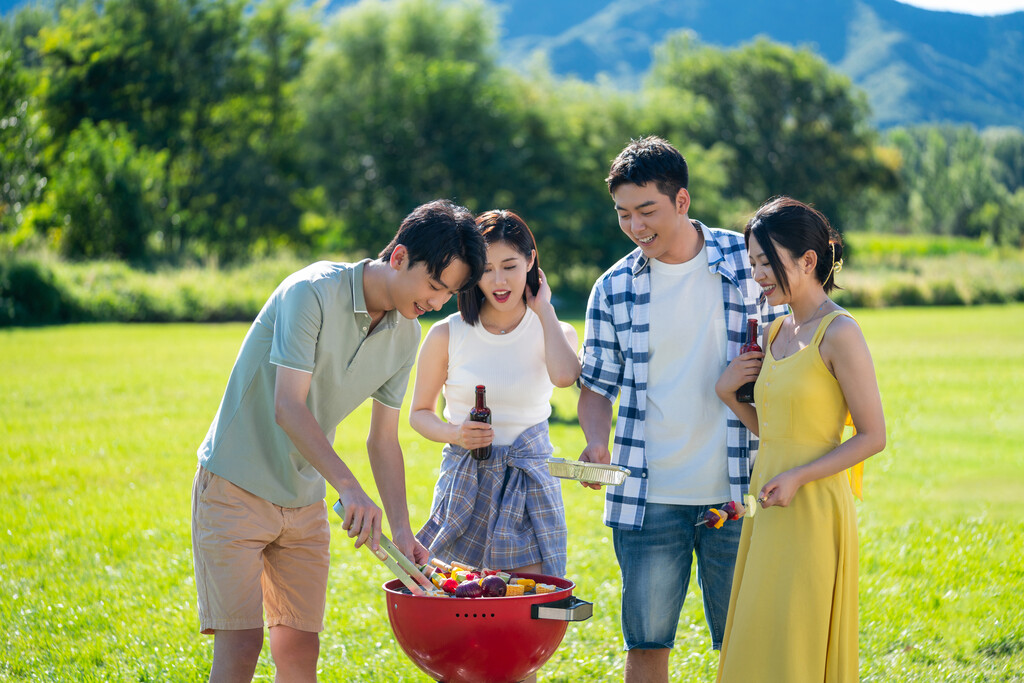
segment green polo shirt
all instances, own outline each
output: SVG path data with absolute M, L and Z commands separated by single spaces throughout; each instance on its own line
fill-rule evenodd
M 394 310 L 388 312 L 369 336 L 370 318 L 366 311 L 362 277 L 366 261 L 355 264 L 324 262 L 308 266 L 285 279 L 270 297 L 248 331 L 231 372 L 221 404 L 206 437 L 198 451 L 200 465 L 248 491 L 282 507 L 300 507 L 325 499 L 326 480 L 307 462 L 274 418 L 274 389 L 278 365 L 313 374 L 306 404 L 329 440 L 333 443 L 336 426 L 369 397 L 397 410 L 402 403 L 422 331 L 418 321 L 406 319 Z

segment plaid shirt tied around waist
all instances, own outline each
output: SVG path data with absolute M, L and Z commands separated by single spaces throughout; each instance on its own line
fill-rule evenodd
M 512 569 L 541 562 L 543 574 L 562 577 L 565 573 L 567 558 L 567 531 L 560 484 L 548 471 L 547 460 L 552 452 L 546 421 L 525 429 L 510 446 L 493 446 L 489 460 L 475 461 L 468 450 L 452 444 L 445 444 L 440 475 L 436 485 L 430 518 L 416 536 L 436 556 L 444 560 L 495 569 Z
M 624 530 L 637 530 L 642 527 L 647 496 L 647 467 L 644 430 L 648 376 L 650 316 L 650 262 L 638 247 L 604 273 L 593 287 L 587 308 L 582 356 L 581 384 L 612 402 L 620 398 L 612 452 L 612 463 L 629 468 L 631 473 L 622 485 L 606 488 L 604 520 L 608 526 Z M 703 233 L 710 271 L 721 277 L 727 337 L 726 363 L 737 357 L 746 338 L 747 318 L 758 318 L 762 327 L 786 312 L 785 307 L 770 307 L 763 300 L 760 287 L 753 279 L 742 234 L 709 228 L 695 220 L 691 222 Z M 734 415 L 727 419 L 727 462 L 731 498 L 739 501 L 748 490 L 752 463 L 759 443 Z

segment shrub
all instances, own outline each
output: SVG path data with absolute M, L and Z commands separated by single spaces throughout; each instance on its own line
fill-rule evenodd
M 880 288 L 871 284 L 846 287 L 842 290 L 834 290 L 834 299 L 839 305 L 848 308 L 877 308 L 885 306 Z
M 277 285 L 290 274 L 310 262 L 288 253 L 229 268 L 195 266 L 142 270 L 118 261 L 67 262 L 44 252 L 24 257 L 4 256 L 0 250 L 0 326 L 86 321 L 137 322 L 200 322 L 251 321 Z M 853 308 L 875 308 L 887 306 L 962 305 L 1024 301 L 1024 253 L 1000 252 L 999 256 L 964 254 L 908 257 L 901 267 L 855 265 L 842 271 L 835 297 L 840 305 Z M 586 302 L 571 296 L 573 289 L 553 280 L 560 313 L 568 317 L 581 316 Z M 580 264 L 566 271 L 580 285 L 589 287 L 598 273 Z M 339 260 L 353 260 L 348 257 L 332 255 Z
M 265 259 L 246 266 L 223 269 L 212 267 L 165 268 L 154 271 L 136 269 L 118 261 L 97 261 L 86 263 L 60 263 L 56 264 L 56 283 L 68 301 L 74 302 L 78 320 L 134 322 L 202 322 L 251 321 L 274 289 L 286 276 L 304 266 L 306 262 L 289 255 L 281 255 L 271 259 Z
M 952 281 L 943 281 L 934 284 L 931 289 L 932 295 L 932 303 L 943 306 L 962 305 L 972 304 L 971 295 L 967 288 L 960 283 Z
M 883 291 L 883 299 L 889 306 L 918 306 L 930 304 L 932 300 L 930 289 L 926 283 L 919 280 L 913 281 L 898 281 L 887 284 Z
M 32 325 L 65 322 L 77 318 L 74 307 L 70 305 L 49 268 L 38 262 L 11 257 L 0 257 L 0 327 L 15 325 Z

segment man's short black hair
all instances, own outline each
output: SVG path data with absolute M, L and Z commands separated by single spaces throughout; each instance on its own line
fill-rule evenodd
M 688 168 L 685 158 L 677 149 L 665 140 L 655 135 L 639 139 L 634 139 L 616 158 L 612 163 L 609 175 L 606 179 L 609 191 L 612 195 L 620 185 L 627 184 L 643 186 L 653 182 L 661 193 L 671 198 L 674 202 L 679 190 L 688 188 Z
M 380 260 L 387 262 L 398 245 L 404 246 L 409 254 L 409 267 L 424 261 L 431 276 L 439 281 L 445 269 L 456 259 L 462 260 L 469 268 L 469 278 L 460 285 L 460 289 L 470 288 L 476 285 L 482 275 L 486 260 L 486 245 L 476 226 L 474 217 L 469 210 L 448 200 L 435 200 L 415 208 L 402 222 L 394 238 L 379 254 Z

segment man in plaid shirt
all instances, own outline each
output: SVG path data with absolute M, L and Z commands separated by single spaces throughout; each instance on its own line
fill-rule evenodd
M 715 395 L 715 382 L 745 341 L 747 318 L 757 318 L 763 328 L 784 310 L 767 307 L 753 279 L 742 234 L 707 227 L 689 217 L 688 169 L 684 157 L 664 139 L 649 137 L 631 142 L 613 162 L 607 182 L 623 232 L 638 246 L 601 276 L 591 291 L 585 326 L 579 418 L 587 443 L 580 460 L 626 466 L 631 472 L 623 484 L 607 490 L 604 517 L 610 527 L 622 576 L 622 627 L 627 654 L 625 681 L 667 681 L 669 656 L 687 589 L 694 553 L 714 648 L 719 650 L 725 625 L 741 522 L 728 520 L 720 530 L 698 525 L 705 511 L 731 500 L 739 504 L 746 491 L 757 442 Z M 612 453 L 607 450 L 615 399 L 620 399 Z

